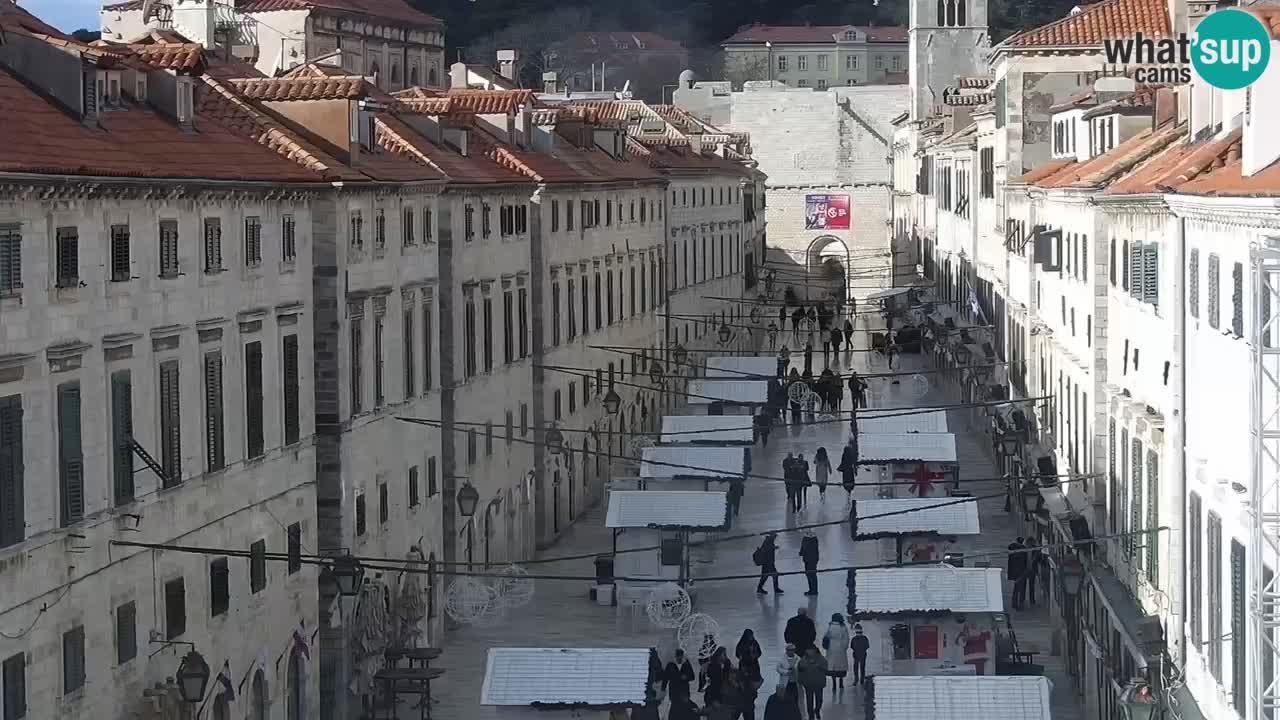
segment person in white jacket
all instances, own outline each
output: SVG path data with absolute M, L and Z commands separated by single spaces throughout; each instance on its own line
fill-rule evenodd
M 776 666 L 779 678 L 778 683 L 786 686 L 786 693 L 791 700 L 798 704 L 800 696 L 797 680 L 797 665 L 799 661 L 799 657 L 796 652 L 795 644 L 786 644 L 784 657 L 779 660 Z
M 827 658 L 828 668 L 828 675 L 832 677 L 833 698 L 838 690 L 842 690 L 849 667 L 848 660 L 848 653 L 851 638 L 844 617 L 839 612 L 832 615 L 830 623 L 823 637 L 822 646 Z

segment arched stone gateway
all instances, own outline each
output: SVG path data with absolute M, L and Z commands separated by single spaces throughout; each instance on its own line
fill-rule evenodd
M 805 263 L 807 275 L 807 298 L 812 301 L 826 301 L 835 300 L 843 304 L 849 297 L 850 270 L 852 266 L 852 258 L 848 247 L 842 239 L 829 235 L 816 237 L 811 243 L 806 252 Z

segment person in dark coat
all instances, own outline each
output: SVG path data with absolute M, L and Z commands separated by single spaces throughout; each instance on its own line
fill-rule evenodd
M 671 700 L 673 708 L 682 700 L 689 701 L 690 695 L 690 685 L 696 678 L 692 665 L 681 649 L 677 649 L 673 660 L 666 665 L 663 686 Z
M 815 623 L 808 615 L 807 608 L 798 608 L 797 614 L 788 620 L 784 629 L 784 638 L 786 642 L 795 646 L 797 655 L 803 656 L 809 647 L 814 647 L 817 634 Z
M 668 720 L 699 720 L 702 716 L 701 712 L 696 704 L 692 699 L 685 697 L 678 699 L 673 699 L 668 714 Z
M 793 335 L 793 339 L 798 343 L 801 323 L 805 318 L 804 309 L 798 306 L 791 316 L 791 323 Z
M 858 460 L 854 444 L 853 435 L 845 446 L 842 451 L 841 460 L 838 469 L 842 476 L 842 485 L 850 496 L 854 490 L 856 482 L 857 464 Z
M 739 663 L 740 668 L 749 661 L 754 661 L 757 672 L 759 671 L 759 660 L 762 656 L 762 649 L 754 634 L 753 630 L 749 629 L 745 629 L 735 648 L 735 656 Z
M 787 508 L 794 513 L 798 505 L 798 494 L 801 488 L 801 483 L 798 475 L 797 460 L 793 453 L 789 452 L 782 463 L 783 476 L 787 500 Z
M 867 654 L 870 646 L 869 639 L 864 635 L 861 624 L 854 624 L 854 634 L 850 641 L 850 647 L 853 660 L 852 669 L 854 686 L 865 683 Z
M 786 685 L 780 683 L 775 691 L 767 701 L 762 720 L 801 720 L 802 716 L 798 704 L 789 696 Z
M 789 358 L 785 357 L 783 352 L 779 352 L 776 359 L 777 367 L 777 378 L 785 378 L 789 363 Z M 788 348 L 784 345 L 782 349 L 784 351 Z
M 817 568 L 819 560 L 819 544 L 816 535 L 811 531 L 807 531 L 801 542 L 799 554 L 802 559 L 806 578 L 808 582 L 808 591 L 804 594 L 815 597 L 818 593 L 817 585 L 818 579 Z
M 839 328 L 832 328 L 830 332 L 830 342 L 832 347 L 833 353 L 839 353 L 841 346 L 843 337 Z
M 722 699 L 727 679 L 733 674 L 733 666 L 727 655 L 727 650 L 722 645 L 715 652 L 709 660 L 706 669 L 706 691 L 704 697 L 704 705 L 709 706 Z
M 1036 603 L 1036 584 L 1044 563 L 1044 554 L 1035 538 L 1029 536 L 1025 543 L 1026 548 L 1025 555 L 1027 559 L 1026 568 L 1028 599 L 1029 604 L 1034 607 Z M 1047 586 L 1044 591 L 1047 595 Z
M 806 343 L 804 350 L 804 373 L 813 374 L 813 348 L 811 343 Z
M 850 392 L 854 410 L 860 409 L 866 406 L 866 396 L 867 384 L 856 371 L 852 371 L 848 380 L 848 385 Z
M 845 338 L 846 348 L 846 352 L 851 352 L 853 348 L 852 339 L 854 332 L 854 327 L 850 319 L 846 319 L 843 326 L 843 330 Z
M 769 435 L 771 431 L 771 420 L 766 409 L 761 409 L 753 418 L 753 423 L 756 437 L 761 440 L 763 447 L 767 448 Z
M 794 509 L 797 511 L 804 509 L 807 505 L 807 492 L 812 482 L 810 474 L 810 466 L 808 462 L 802 454 L 797 456 L 796 463 L 796 476 L 799 483 L 799 493 L 797 494 L 798 506 Z
M 1011 601 L 1012 608 L 1016 610 L 1024 609 L 1027 579 L 1027 559 L 1023 537 L 1017 537 L 1015 541 L 1008 546 L 1008 578 L 1014 582 Z
M 761 569 L 760 577 L 756 593 L 765 594 L 764 584 L 766 580 L 772 577 L 774 593 L 783 593 L 784 591 L 780 588 L 778 574 L 776 566 L 776 554 L 777 550 L 775 533 L 770 533 L 765 535 L 761 545 L 756 550 L 753 555 L 753 559 Z M 690 679 L 692 679 L 692 669 L 690 668 Z

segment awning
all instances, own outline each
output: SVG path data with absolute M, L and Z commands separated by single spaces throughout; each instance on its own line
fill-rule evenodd
M 869 301 L 880 300 L 905 294 L 917 288 L 913 286 L 909 287 L 898 287 L 886 288 L 872 292 L 865 296 L 865 300 Z
M 1002 570 L 998 568 L 960 568 L 939 565 L 855 570 L 854 613 L 897 614 L 908 615 L 933 611 L 949 611 L 957 613 L 989 612 L 994 613 L 1003 612 Z
M 632 528 L 687 529 L 707 530 L 725 528 L 728 523 L 728 508 L 727 493 L 716 491 L 672 491 L 645 490 L 641 491 L 610 491 L 605 526 L 613 529 Z
M 955 436 L 949 433 L 921 433 L 875 434 L 860 432 L 858 438 L 858 450 L 859 464 L 881 464 L 911 462 L 929 462 L 954 464 L 957 460 Z
M 576 705 L 603 707 L 643 705 L 646 698 L 649 652 L 646 648 L 489 648 L 480 704 L 491 706 Z
M 644 479 L 697 478 L 722 479 L 739 479 L 747 472 L 746 467 L 748 448 L 734 447 L 684 445 L 668 445 L 643 448 L 640 476 Z
M 894 676 L 882 675 L 874 678 L 871 694 L 872 705 L 868 720 L 1006 720 L 1052 720 L 1049 680 L 1042 676 Z
M 979 517 L 976 499 L 969 502 L 961 502 L 959 498 L 943 497 L 939 498 L 884 498 L 856 500 L 854 510 L 856 514 L 856 536 L 869 535 L 907 535 L 925 533 L 936 533 L 942 535 L 979 535 Z
M 945 433 L 949 431 L 946 410 L 919 411 L 900 411 L 873 412 L 861 411 L 857 412 L 857 425 L 860 433 L 871 434 L 936 433 Z M 902 414 L 908 412 L 912 414 Z
M 753 444 L 754 440 L 753 422 L 751 417 L 738 415 L 680 415 L 678 416 L 664 416 L 662 420 L 660 441 L 666 444 L 717 443 Z
M 769 381 L 757 380 L 720 380 L 694 379 L 689 381 L 686 401 L 692 405 L 705 405 L 717 402 L 746 405 L 766 403 Z
M 777 358 L 773 356 L 762 357 L 750 356 L 717 356 L 706 359 L 706 378 L 712 379 L 716 378 L 745 380 L 754 378 L 772 379 L 777 376 Z

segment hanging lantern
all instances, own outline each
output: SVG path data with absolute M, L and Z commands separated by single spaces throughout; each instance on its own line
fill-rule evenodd
M 1034 507 L 1038 506 L 1041 496 L 1038 488 L 1032 481 L 1022 484 L 1019 495 L 1023 511 L 1026 512 L 1031 512 Z
M 336 589 L 338 594 L 345 597 L 353 597 L 358 594 L 363 580 L 364 570 L 360 562 L 348 554 L 344 554 L 333 559 L 322 572 L 322 582 L 326 582 Z
M 1009 457 L 1014 457 L 1018 454 L 1020 442 L 1020 438 L 1011 432 L 1001 434 L 998 440 L 1000 453 L 1004 456 Z
M 199 704 L 204 698 L 210 678 L 210 668 L 200 653 L 193 649 L 182 659 L 176 674 L 176 678 L 179 692 L 183 701 L 188 704 Z
M 607 413 L 611 415 L 618 415 L 621 403 L 621 398 L 612 387 L 606 394 L 603 400 L 604 407 Z
M 727 344 L 732 338 L 733 332 L 729 325 L 726 323 L 721 325 L 718 332 L 719 341 L 721 345 Z
M 456 497 L 456 501 L 460 515 L 464 517 L 473 517 L 476 511 L 480 497 L 478 492 L 468 480 L 457 492 Z
M 671 349 L 673 359 L 676 364 L 683 365 L 688 357 L 688 353 L 681 343 L 677 343 L 674 348 Z
M 663 371 L 663 366 L 656 360 L 650 364 L 649 372 L 650 380 L 655 384 L 661 384 L 664 378 Z
M 559 453 L 563 451 L 564 445 L 564 434 L 554 426 L 547 431 L 545 438 L 545 442 L 552 452 Z
M 1083 585 L 1086 575 L 1086 570 L 1082 562 L 1073 555 L 1067 555 L 1059 564 L 1064 593 L 1069 597 L 1078 597 Z

